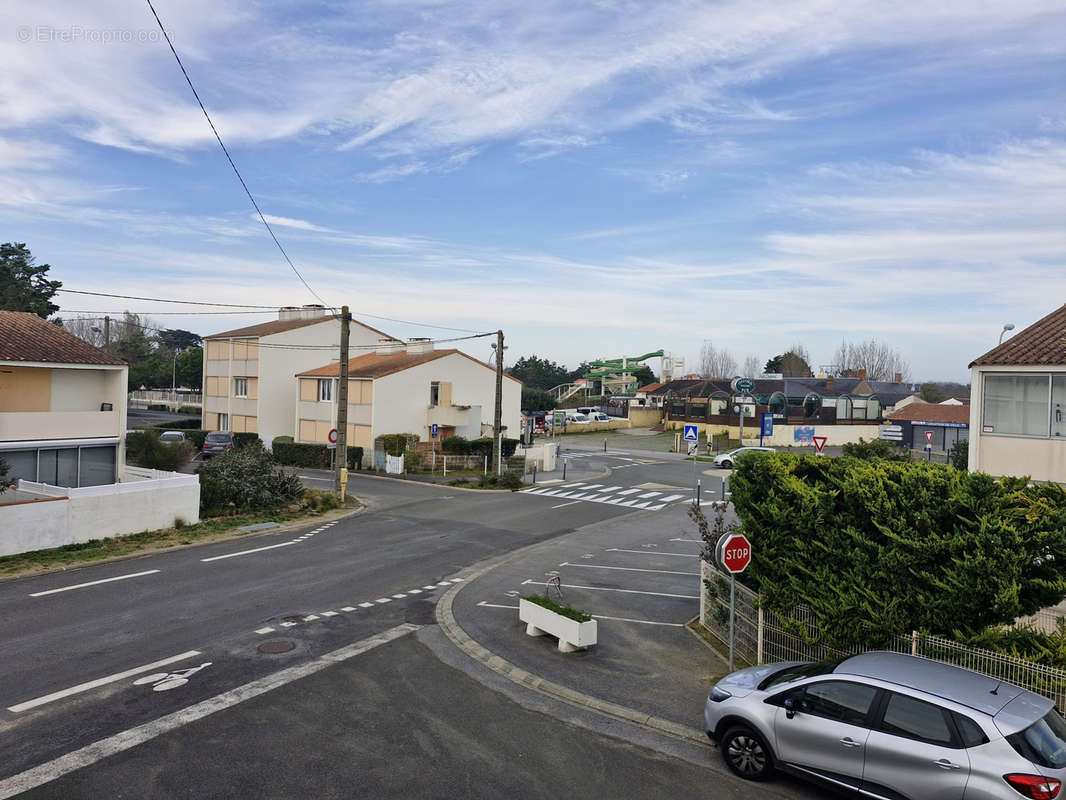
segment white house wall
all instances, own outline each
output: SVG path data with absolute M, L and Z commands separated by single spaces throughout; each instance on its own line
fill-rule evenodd
M 495 403 L 495 370 L 458 354 L 453 354 L 374 380 L 373 436 L 398 433 L 418 434 L 423 441 L 430 438 L 427 420 L 430 398 L 430 386 L 433 381 L 452 382 L 452 404 L 460 406 L 480 406 L 482 411 L 482 424 L 492 426 Z M 518 438 L 520 430 L 521 384 L 505 376 L 503 383 L 502 423 L 507 437 Z

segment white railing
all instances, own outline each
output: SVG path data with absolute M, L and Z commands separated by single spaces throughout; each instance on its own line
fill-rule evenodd
M 159 404 L 166 404 L 174 406 L 203 406 L 203 393 L 184 392 L 180 391 L 173 392 L 169 390 L 139 390 L 129 392 L 128 397 L 130 405 Z
M 806 628 L 806 637 L 798 635 L 792 626 L 787 627 L 774 613 L 761 608 L 759 594 L 738 583 L 735 588 L 736 605 L 735 620 L 735 652 L 738 659 L 753 664 L 771 663 L 778 661 L 804 661 L 851 655 L 870 649 L 887 649 L 954 664 L 990 677 L 1025 688 L 1052 699 L 1060 710 L 1066 709 L 1066 670 L 1015 656 L 962 644 L 946 638 L 918 633 L 897 636 L 886 646 L 878 648 L 856 647 L 844 650 L 809 642 L 817 637 L 817 624 L 812 614 L 802 606 L 792 610 L 793 623 Z M 723 643 L 728 643 L 729 576 L 701 560 L 701 623 Z M 1059 617 L 1045 611 L 1015 622 L 1021 624 L 1030 622 L 1039 630 L 1056 630 Z

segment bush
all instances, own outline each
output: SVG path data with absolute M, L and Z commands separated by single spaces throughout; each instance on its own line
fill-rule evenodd
M 470 442 L 465 438 L 461 436 L 453 436 L 442 441 L 441 446 L 442 452 L 447 454 L 466 455 L 470 454 Z
M 877 459 L 893 461 L 913 461 L 909 450 L 892 442 L 878 439 L 867 441 L 860 437 L 858 443 L 847 443 L 843 445 L 842 450 L 845 457 L 864 459 Z
M 419 441 L 419 436 L 415 434 L 403 433 L 397 434 L 387 434 L 377 437 L 376 441 L 381 443 L 385 452 L 387 455 L 398 456 L 402 455 L 415 443 Z
M 543 595 L 529 595 L 522 598 L 568 618 L 581 622 L 586 622 L 591 621 L 592 617 L 588 614 L 563 603 L 558 603 Z
M 326 469 L 331 469 L 331 458 L 330 449 L 324 444 L 294 442 L 292 437 L 285 436 L 274 438 L 271 445 L 275 461 L 280 464 L 307 468 Z M 347 447 L 348 469 L 353 470 L 359 469 L 363 458 L 363 447 Z
M 127 435 L 126 440 L 127 459 L 139 467 L 173 472 L 188 464 L 195 454 L 195 448 L 189 441 L 170 443 L 161 442 L 159 431 L 149 429 Z
M 1059 619 L 1055 630 L 1050 632 L 1040 631 L 1030 624 L 1024 624 L 1011 627 L 1001 626 L 994 626 L 976 633 L 968 631 L 956 631 L 953 636 L 955 640 L 972 647 L 982 648 L 1047 665 L 1061 668 L 1066 666 L 1066 619 Z
M 1007 477 L 996 480 L 986 474 L 963 472 L 924 462 L 818 458 L 778 452 L 759 459 L 740 459 L 730 482 L 735 510 L 754 549 L 750 579 L 757 583 L 765 605 L 788 621 L 796 606 L 805 605 L 818 623 L 820 641 L 838 647 L 883 645 L 894 635 L 915 630 L 948 635 L 957 628 L 976 630 L 1011 621 L 1063 600 L 1066 586 L 1066 490 L 1057 484 L 1028 486 L 1028 479 Z M 807 636 L 800 619 L 791 618 L 790 629 Z
M 167 423 L 156 423 L 151 426 L 163 430 L 177 430 L 200 429 L 201 419 L 189 419 L 177 420 Z
M 257 433 L 234 433 L 233 436 L 235 449 L 240 449 L 246 446 L 255 444 L 262 445 L 262 442 Z
M 497 479 L 497 487 L 504 489 L 517 490 L 523 486 L 522 476 L 519 472 L 512 470 L 507 470 Z
M 261 447 L 247 447 L 242 449 L 230 451 L 215 457 L 200 467 L 201 508 L 206 512 L 256 510 L 276 508 L 300 497 L 304 491 L 299 478 L 277 468 L 271 454 Z
M 422 452 L 412 450 L 405 453 L 405 469 L 410 470 L 414 470 L 419 468 L 422 466 L 424 459 L 424 455 Z
M 206 436 L 209 431 L 202 429 L 194 428 L 190 429 L 184 425 L 178 424 L 161 424 L 148 427 L 144 430 L 161 432 L 169 430 L 179 430 L 183 432 L 194 448 L 197 452 L 202 449 Z
M 8 487 L 5 479 L 8 474 L 9 469 L 8 465 L 0 458 L 0 495 L 9 488 Z
M 178 409 L 178 413 L 185 414 L 201 414 L 201 409 L 194 406 L 180 406 Z
M 955 468 L 961 470 L 968 470 L 968 440 L 957 440 L 949 452 L 949 463 Z
M 341 506 L 341 501 L 333 492 L 322 490 L 315 490 L 309 489 L 304 491 L 303 502 L 305 507 L 315 510 L 320 511 L 332 510 Z

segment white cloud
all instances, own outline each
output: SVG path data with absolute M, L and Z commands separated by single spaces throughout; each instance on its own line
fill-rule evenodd
M 263 214 L 266 221 L 272 225 L 305 231 L 333 233 L 331 229 L 313 224 L 313 223 L 303 220 L 284 217 L 267 214 Z M 251 218 L 257 222 L 259 221 L 258 215 L 253 214 Z

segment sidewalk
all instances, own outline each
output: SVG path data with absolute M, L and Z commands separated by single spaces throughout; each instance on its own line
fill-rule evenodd
M 684 501 L 654 514 L 641 513 L 588 526 L 575 533 L 523 549 L 471 572 L 465 583 L 448 592 L 441 601 L 437 616 L 447 634 L 471 656 L 520 683 L 538 688 L 575 704 L 640 723 L 692 741 L 707 742 L 701 726 L 703 704 L 710 688 L 726 671 L 726 663 L 684 625 L 699 613 L 699 542 Z M 545 581 L 559 575 L 564 601 L 596 617 L 598 625 L 598 644 L 588 650 L 569 654 L 559 653 L 554 636 L 528 637 L 517 615 L 519 596 L 546 592 Z

